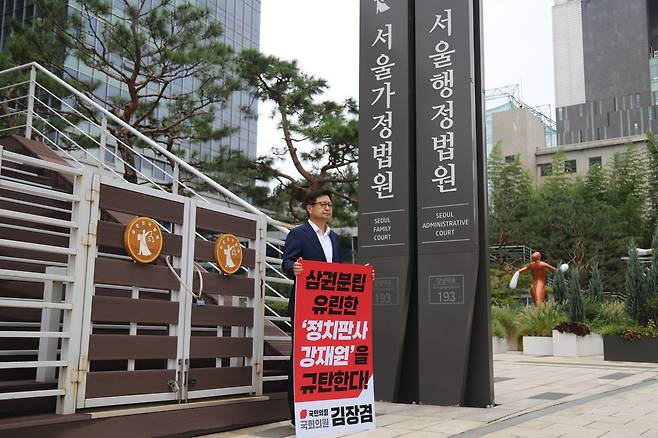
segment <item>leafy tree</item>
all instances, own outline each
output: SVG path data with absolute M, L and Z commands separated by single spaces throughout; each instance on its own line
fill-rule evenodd
M 564 163 L 564 152 L 560 150 L 554 156 L 551 167 L 552 171 L 543 184 L 533 193 L 531 207 L 533 214 L 528 215 L 529 229 L 530 236 L 528 245 L 542 249 L 543 258 L 547 260 L 556 259 L 573 259 L 572 247 L 574 240 L 574 228 L 572 223 L 574 216 L 572 208 L 573 184 L 570 176 L 566 173 Z
M 575 267 L 571 269 L 570 275 L 569 296 L 569 313 L 572 322 L 582 322 L 584 319 L 584 306 L 579 283 L 579 269 Z
M 215 123 L 216 113 L 239 84 L 232 73 L 232 50 L 222 40 L 222 26 L 210 16 L 209 10 L 184 2 L 161 0 L 156 3 L 144 0 L 120 0 L 114 8 L 111 0 L 77 0 L 77 8 L 70 8 L 70 13 L 53 24 L 56 37 L 67 44 L 70 54 L 108 83 L 107 93 L 101 81 L 81 79 L 68 76 L 69 70 L 60 69 L 71 83 L 88 97 L 104 106 L 119 118 L 172 151 L 182 142 L 201 142 L 220 139 L 231 133 L 234 128 L 227 126 L 217 127 Z M 108 125 L 108 130 L 124 144 L 117 145 L 121 157 L 130 166 L 124 166 L 124 179 L 137 183 L 133 153 L 129 146 L 140 146 L 131 133 L 114 125 Z M 100 125 L 100 116 L 83 101 L 78 100 L 78 109 Z M 35 0 L 39 9 L 47 11 L 53 0 Z
M 603 296 L 602 285 L 600 277 L 600 274 L 597 261 L 591 265 L 590 278 L 588 285 L 588 293 L 590 301 L 597 303 L 601 303 Z
M 343 223 L 354 224 L 356 219 L 356 184 L 358 180 L 356 166 L 358 159 L 358 107 L 351 98 L 343 102 L 320 100 L 327 87 L 326 81 L 301 72 L 295 61 L 287 61 L 271 56 L 264 55 L 254 50 L 242 51 L 239 66 L 240 75 L 251 88 L 254 95 L 259 100 L 273 104 L 274 108 L 271 116 L 277 120 L 282 133 L 282 143 L 273 148 L 274 154 L 279 160 L 267 162 L 268 158 L 260 158 L 257 162 L 270 170 L 278 183 L 274 193 L 287 199 L 287 216 L 294 220 L 305 219 L 305 214 L 298 204 L 310 190 L 328 189 L 332 192 L 336 212 L 346 216 L 337 219 Z M 290 158 L 299 176 L 292 176 L 278 169 L 280 159 L 286 155 Z M 310 145 L 310 150 L 302 152 L 303 145 Z
M 523 169 L 518 156 L 509 162 L 503 158 L 500 141 L 494 145 L 488 164 L 488 173 L 490 193 L 489 200 L 489 214 L 490 244 L 500 247 L 512 244 L 527 244 L 526 226 L 532 189 L 531 180 L 527 171 Z M 500 250 L 499 269 L 503 268 L 504 261 L 502 252 Z
M 647 221 L 650 230 L 655 230 L 658 225 L 658 145 L 656 145 L 656 141 L 654 133 L 650 131 L 647 134 L 646 148 L 647 152 L 648 170 L 648 176 L 647 180 L 648 190 L 648 216 Z

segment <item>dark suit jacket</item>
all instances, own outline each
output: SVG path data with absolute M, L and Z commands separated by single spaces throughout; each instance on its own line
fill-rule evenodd
M 294 262 L 300 257 L 304 260 L 318 261 L 322 261 L 326 262 L 326 258 L 318 237 L 310 224 L 306 221 L 301 225 L 291 230 L 288 235 L 285 242 L 282 259 L 282 267 L 285 274 L 294 279 L 293 266 Z M 342 263 L 340 252 L 339 239 L 337 234 L 332 230 L 330 234 L 333 249 L 332 262 L 338 263 Z M 294 318 L 294 299 L 295 285 L 290 295 L 289 308 L 291 318 Z

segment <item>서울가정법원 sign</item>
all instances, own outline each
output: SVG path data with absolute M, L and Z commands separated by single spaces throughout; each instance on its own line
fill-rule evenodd
M 296 291 L 293 357 L 296 434 L 300 437 L 345 433 L 375 428 L 371 322 L 372 312 L 372 267 L 344 264 L 304 261 L 304 269 L 296 281 Z

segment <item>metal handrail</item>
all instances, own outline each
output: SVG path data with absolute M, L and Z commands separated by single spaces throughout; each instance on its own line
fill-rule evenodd
M 154 141 L 91 99 L 36 62 L 32 62 L 1 71 L 0 75 L 6 75 L 11 73 L 33 68 L 45 75 L 63 87 L 69 92 L 78 98 L 90 105 L 97 111 L 103 114 L 108 119 L 113 121 L 136 137 L 144 142 L 164 156 L 172 162 L 177 164 L 187 172 L 193 175 L 242 207 L 251 212 L 265 216 L 268 222 L 282 232 L 287 234 L 289 230 L 274 219 L 221 185 L 211 178 Z

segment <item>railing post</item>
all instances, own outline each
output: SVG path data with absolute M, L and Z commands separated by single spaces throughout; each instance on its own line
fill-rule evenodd
M 174 162 L 173 171 L 172 193 L 174 194 L 178 194 L 179 187 L 180 171 L 180 167 L 178 163 L 179 162 Z
M 36 69 L 33 65 L 30 70 L 30 74 L 28 94 L 27 118 L 26 123 L 26 132 L 25 137 L 29 139 L 31 138 L 33 120 L 34 108 L 34 99 L 36 79 Z
M 72 204 L 71 220 L 77 223 L 77 228 L 71 229 L 69 240 L 69 247 L 75 250 L 74 255 L 69 256 L 66 275 L 73 278 L 73 282 L 66 284 L 66 303 L 72 304 L 72 310 L 64 314 L 62 331 L 70 333 L 70 338 L 62 338 L 61 352 L 60 357 L 68 362 L 66 368 L 60 368 L 58 388 L 65 390 L 65 395 L 58 400 L 56 412 L 60 414 L 70 414 L 75 413 L 78 394 L 78 385 L 80 381 L 80 374 L 85 372 L 85 363 L 81 368 L 81 341 L 82 337 L 85 306 L 90 304 L 92 292 L 86 287 L 87 281 L 93 278 L 88 276 L 91 268 L 88 264 L 88 254 L 89 248 L 96 245 L 95 238 L 96 229 L 92 229 L 92 205 L 96 200 L 93 175 L 88 171 L 84 171 L 81 176 L 76 177 L 73 187 L 73 194 L 79 197 L 79 201 Z
M 263 361 L 264 349 L 264 325 L 265 315 L 264 306 L 265 284 L 267 261 L 267 233 L 268 221 L 266 215 L 260 214 L 257 219 L 257 232 L 256 243 L 257 247 L 256 256 L 256 268 L 255 277 L 258 288 L 253 300 L 254 310 L 254 321 L 253 334 L 255 343 L 254 354 L 254 368 L 255 378 L 254 382 L 257 396 L 261 396 L 263 392 L 264 359 Z
M 100 144 L 99 159 L 99 169 L 102 169 L 105 165 L 105 153 L 107 149 L 106 145 L 107 139 L 107 117 L 103 115 L 101 122 Z
M 59 324 L 61 311 L 57 309 L 52 309 L 42 308 L 40 332 L 59 332 Z M 57 360 L 57 350 L 58 338 L 39 338 L 38 361 L 53 361 Z M 43 301 L 46 303 L 61 303 L 62 295 L 62 283 L 49 280 L 44 283 Z M 38 367 L 36 375 L 36 381 L 41 382 L 56 382 L 55 374 L 56 370 L 54 367 Z M 57 267 L 46 267 L 46 274 L 56 274 L 65 275 L 66 273 L 64 269 Z

